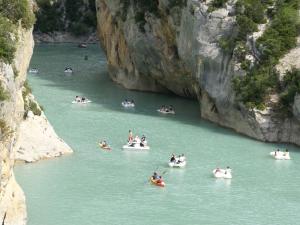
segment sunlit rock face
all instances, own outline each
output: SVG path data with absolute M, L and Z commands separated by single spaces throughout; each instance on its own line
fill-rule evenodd
M 298 120 L 294 117 L 280 117 L 276 111 L 270 105 L 264 110 L 249 110 L 236 99 L 231 80 L 236 76 L 242 76 L 246 73 L 241 69 L 233 53 L 227 53 L 220 48 L 219 42 L 222 38 L 227 39 L 236 35 L 236 31 L 234 11 L 234 1 L 227 2 L 226 7 L 210 12 L 208 10 L 209 1 L 197 1 L 193 0 L 181 1 L 161 0 L 156 0 L 157 11 L 145 13 L 142 19 L 140 16 L 141 6 L 131 3 L 139 1 L 96 0 L 98 36 L 107 56 L 109 73 L 112 79 L 126 88 L 135 90 L 161 92 L 172 92 L 181 96 L 198 99 L 200 104 L 201 117 L 233 129 L 238 132 L 263 141 L 286 142 L 300 144 L 299 132 L 300 128 Z

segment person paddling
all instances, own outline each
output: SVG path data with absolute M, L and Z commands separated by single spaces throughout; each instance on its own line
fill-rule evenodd
M 174 154 L 172 154 L 170 161 L 171 162 L 175 162 L 176 160 L 176 158 Z

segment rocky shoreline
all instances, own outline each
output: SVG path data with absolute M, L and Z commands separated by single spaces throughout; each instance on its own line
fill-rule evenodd
M 69 32 L 57 32 L 49 33 L 33 32 L 35 44 L 36 43 L 79 43 L 94 44 L 99 43 L 99 41 L 96 32 L 95 33 L 91 33 L 83 36 L 78 36 L 78 37 L 73 35 Z
M 26 119 L 21 122 L 19 130 L 19 134 L 14 148 L 15 156 L 15 160 L 19 162 L 22 161 L 28 163 L 36 162 L 40 160 L 53 158 L 61 156 L 65 154 L 69 154 L 73 152 L 71 148 L 60 138 L 58 136 L 44 114 L 43 112 L 41 116 L 34 115 L 31 111 L 29 111 Z

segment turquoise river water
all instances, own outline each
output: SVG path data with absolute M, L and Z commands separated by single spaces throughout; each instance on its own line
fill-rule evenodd
M 36 45 L 31 65 L 39 69 L 39 75 L 29 75 L 28 78 L 37 100 L 44 106 L 46 115 L 58 133 L 74 150 L 74 154 L 63 157 L 31 164 L 17 165 L 15 169 L 16 177 L 26 194 L 28 211 L 28 225 L 193 225 L 289 225 L 300 224 L 300 150 L 293 146 L 289 146 L 292 161 L 274 161 L 268 153 L 278 147 L 282 148 L 286 145 L 268 144 L 253 140 L 203 120 L 199 116 L 199 107 L 197 102 L 173 96 L 129 91 L 117 85 L 110 80 L 107 73 L 105 55 L 97 45 L 91 45 L 86 49 L 80 49 L 70 44 Z M 126 152 L 121 149 L 127 138 L 129 128 L 133 130 L 134 134 L 145 134 L 151 147 L 150 152 Z M 186 169 L 170 169 L 167 165 L 171 153 L 185 153 L 188 159 Z M 233 170 L 233 180 L 216 180 L 212 175 L 212 170 L 217 167 L 226 167 L 228 164 Z M 166 184 L 164 189 L 149 184 L 148 179 L 154 170 L 163 171 Z M 176 110 L 176 115 L 160 115 L 155 110 L 164 104 L 173 104 Z M 82 95 L 94 101 L 88 105 L 76 105 L 71 103 L 75 95 Z M 98 148 L 96 142 L 100 139 L 107 139 L 113 148 L 112 152 L 106 152 Z M 123 109 L 120 104 L 124 98 L 134 99 L 137 105 L 135 110 Z M 72 76 L 67 76 L 62 72 L 66 66 L 72 66 L 75 72 Z M 88 55 L 89 59 L 85 62 L 84 55 Z

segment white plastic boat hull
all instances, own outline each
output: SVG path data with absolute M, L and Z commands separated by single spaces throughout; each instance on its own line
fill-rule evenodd
M 75 100 L 71 102 L 74 104 L 85 104 L 93 102 L 89 100 L 81 101 L 75 101 Z
M 39 71 L 35 69 L 31 69 L 30 68 L 29 73 L 33 74 L 37 74 L 38 72 Z
M 280 160 L 289 160 L 291 159 L 288 151 L 286 154 L 286 152 L 278 151 L 275 152 L 275 151 L 272 152 L 270 152 L 270 155 L 274 157 L 275 159 Z
M 214 168 L 213 173 L 214 177 L 218 178 L 231 179 L 232 179 L 232 177 L 231 170 L 219 169 L 218 173 L 216 168 L 215 170 Z
M 170 162 L 167 164 L 171 167 L 178 168 L 182 168 L 186 166 L 186 161 L 184 161 L 179 163 L 175 162 Z
M 141 151 L 148 150 L 151 148 L 148 146 L 141 147 L 139 144 L 135 144 L 133 147 L 127 144 L 128 145 L 124 145 L 122 148 L 125 150 L 136 150 Z
M 175 111 L 166 111 L 158 109 L 157 112 L 164 114 L 175 114 Z
M 123 102 L 121 103 L 123 107 L 127 108 L 131 108 L 135 107 L 135 104 L 133 103 L 127 103 Z

